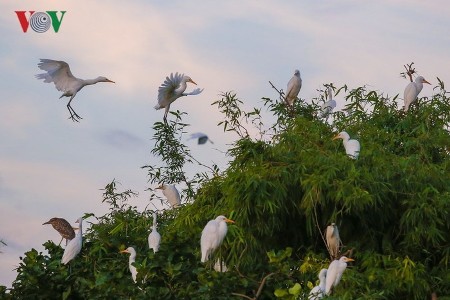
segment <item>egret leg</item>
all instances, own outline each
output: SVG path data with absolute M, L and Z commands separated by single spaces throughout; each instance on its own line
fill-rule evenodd
M 71 119 L 74 121 L 79 122 L 80 119 L 82 119 L 74 110 L 71 106 L 70 104 L 72 100 L 75 97 L 73 96 L 72 96 L 69 101 L 67 105 L 67 107 L 71 115 L 70 118 Z
M 167 124 L 167 116 L 169 111 L 170 105 L 171 104 L 167 105 L 165 109 L 165 113 L 163 118 L 165 123 Z
M 62 237 L 58 245 L 59 247 L 63 239 L 63 237 Z M 66 244 L 67 246 L 67 241 Z

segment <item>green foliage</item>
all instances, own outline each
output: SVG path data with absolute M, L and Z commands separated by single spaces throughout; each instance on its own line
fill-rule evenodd
M 231 92 L 222 94 L 214 104 L 225 116 L 218 124 L 227 132 L 234 132 L 238 137 L 227 153 L 231 159 L 227 170 L 219 170 L 216 165 L 206 166 L 193 157 L 180 139 L 189 125 L 182 122 L 183 113 L 173 112 L 174 120 L 167 123 L 155 122 L 155 146 L 151 152 L 162 160 L 164 166 L 146 166 L 150 183 L 184 183 L 184 205 L 176 209 L 158 212 L 158 230 L 162 236 L 160 251 L 155 254 L 148 250 L 147 237 L 152 221 L 152 211 L 141 212 L 126 202 L 136 194 L 131 191 L 118 192 L 115 180 L 105 187 L 103 201 L 111 207 L 105 216 L 84 215 L 93 224 L 86 230 L 82 252 L 67 266 L 59 264 L 64 249 L 48 241 L 44 245 L 48 254 L 39 253 L 33 249 L 25 253 L 18 268 L 18 275 L 11 290 L 1 289 L 0 295 L 14 299 L 107 299 L 307 299 L 310 289 L 318 283 L 317 274 L 330 263 L 322 232 L 331 221 L 337 224 L 344 244 L 342 251 L 356 260 L 347 268 L 340 283 L 326 299 L 427 299 L 435 291 L 441 300 L 450 295 L 450 222 L 448 217 L 450 210 L 450 135 L 448 129 L 450 114 L 450 101 L 440 79 L 432 98 L 423 98 L 406 113 L 397 108 L 397 96 L 392 98 L 363 87 L 352 89 L 330 85 L 336 94 L 345 92 L 346 104 L 344 110 L 334 113 L 327 119 L 319 119 L 320 102 L 327 98 L 323 93 L 310 104 L 303 100 L 297 101 L 293 107 L 286 107 L 282 99 L 263 98 L 264 107 L 277 121 L 265 129 L 260 108 L 245 112 L 242 107 L 244 102 Z M 223 244 L 209 263 L 200 263 L 200 236 L 204 224 L 221 213 L 237 222 L 230 226 Z M 358 160 L 347 158 L 341 141 L 331 138 L 342 129 L 361 142 L 361 151 Z M 135 264 L 138 271 L 137 284 L 132 281 L 128 268 L 128 256 L 118 252 L 133 245 L 138 253 Z M 217 258 L 223 259 L 228 267 L 227 273 L 215 272 L 212 268 Z M 194 164 L 207 171 L 187 175 L 186 164 Z M 253 137 L 248 126 L 254 126 L 259 136 Z

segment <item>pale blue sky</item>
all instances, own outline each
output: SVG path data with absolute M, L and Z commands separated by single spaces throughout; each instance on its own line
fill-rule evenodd
M 222 153 L 213 149 L 225 150 L 234 137 L 215 126 L 222 118 L 211 104 L 220 92 L 234 90 L 249 109 L 261 105 L 261 97 L 277 97 L 268 80 L 284 90 L 295 69 L 302 71 L 303 87 L 299 96 L 308 100 L 317 96 L 316 90 L 324 83 L 354 87 L 364 84 L 390 95 L 401 94 L 408 81 L 399 77 L 403 64 L 413 61 L 420 74 L 435 85 L 437 76 L 450 85 L 450 5 L 445 1 L 355 1 L 171 1 L 3 0 L 0 5 L 0 69 L 2 73 L 0 84 L 0 212 L 0 236 L 8 245 L 0 256 L 0 284 L 10 285 L 16 274 L 12 271 L 19 262 L 19 256 L 31 248 L 42 250 L 42 243 L 50 239 L 59 242 L 59 236 L 52 228 L 40 225 L 53 216 L 63 217 L 72 222 L 85 212 L 104 213 L 108 207 L 101 204 L 101 189 L 114 178 L 121 182 L 123 189 L 132 189 L 140 193 L 134 203 L 140 207 L 147 206 L 149 196 L 146 172 L 141 166 L 159 162 L 149 154 L 153 145 L 151 128 L 154 122 L 162 119 L 163 111 L 154 111 L 158 87 L 170 72 L 183 72 L 192 77 L 205 92 L 199 95 L 178 100 L 171 108 L 189 112 L 184 120 L 191 125 L 189 132 L 204 131 L 216 143 L 199 146 L 192 141 L 187 142 L 194 155 L 206 163 L 214 161 L 224 168 L 227 160 Z M 113 79 L 117 84 L 100 83 L 83 89 L 72 102 L 72 107 L 84 118 L 79 124 L 67 119 L 66 99 L 59 99 L 60 93 L 51 85 L 35 79 L 34 75 L 41 72 L 36 65 L 41 57 L 69 62 L 73 74 L 80 78 L 94 78 L 100 75 Z M 22 33 L 15 10 L 67 10 L 59 32 Z M 426 86 L 420 95 L 432 96 L 432 87 Z M 343 106 L 343 95 L 336 98 L 339 107 Z

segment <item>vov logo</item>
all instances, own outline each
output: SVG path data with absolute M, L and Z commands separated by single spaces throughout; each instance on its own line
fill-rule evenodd
M 50 11 L 42 12 L 28 11 L 28 18 L 27 15 L 27 11 L 15 11 L 19 20 L 21 26 L 24 33 L 26 33 L 29 27 L 34 31 L 38 33 L 43 33 L 49 30 L 50 26 L 52 26 L 55 33 L 59 31 L 62 21 L 66 11 L 60 11 L 60 18 L 58 18 L 58 11 Z

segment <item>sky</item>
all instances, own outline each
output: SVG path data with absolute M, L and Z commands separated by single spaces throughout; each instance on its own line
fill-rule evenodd
M 317 90 L 327 83 L 356 87 L 364 85 L 390 96 L 401 95 L 408 81 L 399 76 L 404 64 L 413 62 L 419 73 L 433 84 L 422 89 L 421 96 L 431 96 L 438 77 L 450 85 L 450 6 L 446 0 L 420 1 L 416 0 L 268 1 L 211 1 L 189 0 L 182 1 L 114 0 L 103 1 L 83 0 L 2 0 L 0 19 L 0 139 L 0 237 L 7 245 L 0 248 L 0 285 L 10 286 L 16 275 L 15 269 L 20 263 L 19 257 L 32 248 L 43 251 L 42 244 L 48 240 L 58 243 L 61 237 L 50 225 L 41 225 L 52 217 L 63 217 L 73 224 L 78 217 L 89 211 L 101 216 L 109 208 L 101 202 L 102 188 L 114 179 L 119 182 L 118 191 L 129 189 L 140 193 L 131 203 L 142 209 L 150 203 L 150 186 L 144 165 L 160 165 L 160 160 L 152 155 L 154 122 L 162 120 L 164 110 L 155 110 L 158 87 L 171 72 L 180 72 L 190 76 L 204 91 L 199 95 L 181 98 L 172 104 L 172 109 L 187 112 L 182 120 L 190 125 L 183 140 L 197 159 L 206 164 L 216 163 L 223 171 L 228 160 L 224 153 L 236 137 L 217 126 L 223 117 L 212 104 L 222 92 L 234 91 L 243 102 L 246 110 L 262 106 L 261 97 L 278 98 L 268 81 L 284 91 L 296 68 L 300 70 L 303 82 L 299 97 L 307 101 L 318 96 Z M 67 98 L 58 99 L 61 94 L 53 85 L 36 79 L 34 75 L 43 72 L 36 66 L 41 58 L 67 61 L 75 77 L 86 79 L 104 75 L 117 83 L 99 83 L 82 89 L 72 101 L 72 106 L 83 119 L 78 123 L 68 120 Z M 52 27 L 44 33 L 36 33 L 30 28 L 24 34 L 15 11 L 67 11 L 56 34 Z M 215 144 L 198 145 L 187 137 L 193 132 L 205 132 Z M 345 105 L 344 94 L 335 98 L 339 109 Z M 169 207 L 157 200 L 153 200 L 161 210 Z M 199 167 L 193 171 L 206 171 Z

